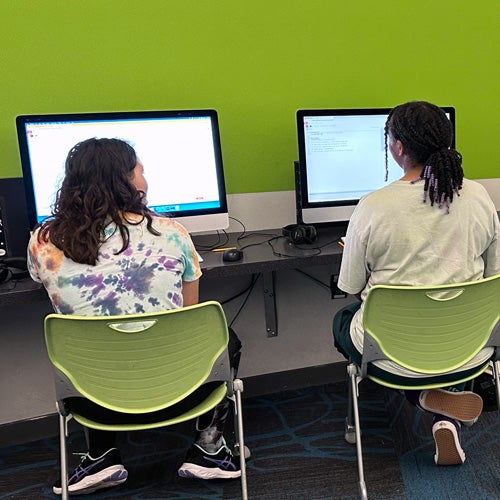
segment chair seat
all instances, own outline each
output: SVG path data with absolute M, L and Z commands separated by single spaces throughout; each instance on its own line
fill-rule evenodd
M 410 389 L 419 390 L 443 387 L 448 384 L 453 385 L 468 381 L 482 374 L 489 367 L 489 359 L 487 362 L 478 367 L 475 367 L 458 373 L 454 372 L 437 376 L 421 376 L 417 378 L 403 376 L 384 370 L 377 366 L 371 363 L 368 368 L 367 378 L 383 386 L 395 389 Z
M 193 419 L 209 411 L 219 404 L 227 396 L 227 388 L 225 382 L 218 385 L 196 405 L 189 405 L 189 411 L 184 409 L 177 411 L 168 408 L 151 413 L 132 414 L 128 413 L 122 413 L 109 411 L 109 414 L 104 413 L 104 418 L 91 418 L 78 412 L 77 410 L 71 410 L 72 415 L 75 420 L 82 425 L 92 428 L 102 430 L 128 431 L 152 429 L 172 425 Z

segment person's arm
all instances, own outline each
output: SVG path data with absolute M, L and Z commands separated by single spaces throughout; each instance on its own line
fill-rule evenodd
M 494 219 L 494 235 L 492 240 L 489 246 L 486 250 L 482 256 L 485 266 L 484 273 L 484 277 L 494 276 L 500 272 L 500 224 L 496 212 L 493 217 Z
M 33 232 L 28 243 L 27 254 L 27 269 L 33 281 L 42 283 L 42 281 L 38 273 L 38 262 L 36 256 L 36 250 L 39 245 L 38 240 L 38 234 L 39 228 Z
M 183 287 L 182 291 L 183 299 L 183 306 L 188 306 L 197 304 L 199 301 L 199 280 L 194 280 L 196 281 L 182 282 Z
M 350 224 L 347 231 L 339 275 L 338 283 L 338 287 L 342 290 L 354 296 L 361 301 L 361 295 L 367 283 L 368 279 L 366 260 L 366 246 L 362 241 L 360 237 Z M 356 222 L 353 218 L 351 222 Z

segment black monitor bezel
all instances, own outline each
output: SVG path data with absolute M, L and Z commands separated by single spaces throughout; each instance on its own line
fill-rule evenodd
M 301 208 L 307 208 L 338 207 L 356 205 L 360 199 L 310 202 L 308 198 L 308 183 L 306 149 L 305 144 L 304 117 L 309 116 L 345 116 L 368 115 L 388 115 L 393 108 L 334 108 L 328 109 L 324 109 L 301 109 L 297 110 L 296 115 L 299 159 L 298 167 L 299 171 L 298 176 L 298 186 L 296 182 L 296 189 L 301 201 Z M 450 106 L 440 106 L 448 115 L 453 127 L 453 134 L 451 147 L 455 148 L 455 108 Z
M 32 114 L 20 115 L 16 117 L 16 127 L 25 191 L 28 220 L 31 229 L 37 226 L 38 222 L 32 172 L 26 130 L 26 124 L 33 123 L 55 122 L 62 121 L 66 122 L 91 121 L 106 121 L 136 119 L 208 117 L 211 119 L 218 188 L 220 199 L 220 206 L 216 208 L 209 208 L 183 211 L 182 213 L 174 212 L 167 212 L 163 214 L 177 218 L 182 222 L 183 217 L 199 216 L 217 214 L 223 214 L 228 212 L 225 179 L 223 165 L 218 114 L 215 109 L 196 109 L 194 110 L 160 110 L 138 111 L 102 112 L 44 114 Z

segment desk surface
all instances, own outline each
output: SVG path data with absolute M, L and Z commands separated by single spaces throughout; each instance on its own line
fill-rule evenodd
M 222 257 L 222 252 L 215 252 L 208 249 L 216 244 L 216 237 L 209 235 L 192 237 L 195 245 L 203 260 L 201 265 L 203 274 L 206 278 L 215 278 L 291 269 L 301 267 L 327 264 L 340 257 L 342 249 L 338 244 L 339 238 L 345 234 L 345 228 L 319 228 L 317 240 L 313 244 L 295 245 L 281 235 L 281 229 L 251 232 L 247 233 L 242 240 L 241 233 L 227 233 L 228 239 L 224 239 L 218 246 L 229 247 L 235 247 L 243 249 L 243 259 L 236 262 L 223 262 Z
M 222 238 L 219 246 L 243 248 L 243 259 L 236 262 L 223 262 L 222 253 L 208 250 L 216 245 L 217 237 L 213 235 L 196 235 L 192 237 L 197 249 L 203 260 L 201 266 L 204 278 L 215 278 L 245 275 L 256 273 L 276 271 L 303 267 L 327 264 L 340 257 L 342 249 L 338 244 L 339 238 L 345 234 L 345 228 L 323 228 L 318 230 L 318 239 L 312 244 L 294 245 L 280 234 L 282 229 L 248 232 L 243 239 L 238 239 L 243 233 L 227 233 L 227 237 Z M 29 279 L 24 279 L 17 282 L 7 282 L 0 285 L 1 306 L 6 306 L 10 303 L 18 303 L 22 301 L 29 300 L 30 296 L 37 300 L 46 295 L 42 286 Z M 274 236 L 274 241 L 269 242 Z

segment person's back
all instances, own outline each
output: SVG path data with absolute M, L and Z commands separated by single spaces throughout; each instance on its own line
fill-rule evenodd
M 30 242 L 28 260 L 32 276 L 46 288 L 55 310 L 60 313 L 86 316 L 124 314 L 172 309 L 183 305 L 183 281 L 196 281 L 201 273 L 196 252 L 186 229 L 171 219 L 152 216 L 152 226 L 160 235 L 151 234 L 147 229 L 145 221 L 140 221 L 139 216 L 129 215 L 131 219 L 136 218 L 139 224 L 127 225 L 129 236 L 128 247 L 120 253 L 122 241 L 115 225 L 111 224 L 105 229 L 106 239 L 99 248 L 97 265 L 93 266 L 85 263 L 76 262 L 65 256 L 63 251 L 49 241 L 40 240 L 36 231 Z
M 426 102 L 411 102 L 396 107 L 390 112 L 385 129 L 386 152 L 390 153 L 403 171 L 401 179 L 363 198 L 355 209 L 348 227 L 338 283 L 339 288 L 361 300 L 340 310 L 334 317 L 334 344 L 342 354 L 359 364 L 363 350 L 363 305 L 370 288 L 379 284 L 406 285 L 437 285 L 471 281 L 500 273 L 500 223 L 493 203 L 484 188 L 478 183 L 464 179 L 461 154 L 450 147 L 452 142 L 452 128 L 444 112 L 436 106 Z M 462 464 L 466 457 L 460 445 L 460 421 L 472 421 L 480 415 L 483 401 L 477 394 L 463 391 L 463 387 L 454 387 L 452 392 L 443 390 L 407 391 L 407 398 L 418 407 L 434 414 L 433 433 L 436 443 L 436 464 Z M 412 381 L 416 379 L 425 380 L 429 376 L 413 372 L 388 361 L 375 361 L 375 365 L 381 369 Z M 464 366 L 456 370 L 461 372 L 485 364 L 491 357 L 493 348 L 485 348 Z M 462 412 L 463 408 L 473 409 L 469 414 Z
M 369 273 L 368 281 L 363 291 L 363 299 L 371 286 L 378 284 L 417 285 L 433 285 L 468 281 L 495 274 L 498 270 L 497 247 L 491 244 L 498 235 L 498 219 L 492 202 L 483 186 L 476 182 L 464 179 L 460 196 L 455 198 L 449 212 L 422 202 L 422 182 L 396 181 L 390 185 L 363 198 L 356 208 L 346 240 L 346 250 L 343 260 L 344 269 L 351 268 L 351 260 L 362 255 Z

